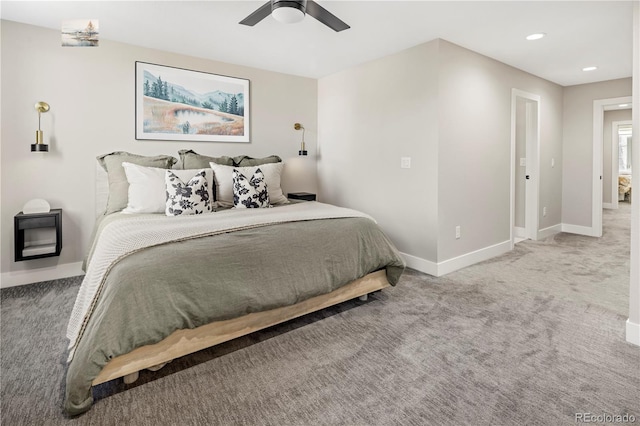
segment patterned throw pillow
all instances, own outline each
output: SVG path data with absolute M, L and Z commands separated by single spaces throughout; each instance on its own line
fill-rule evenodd
M 165 175 L 166 191 L 166 207 L 165 212 L 167 216 L 199 214 L 212 211 L 212 202 L 209 196 L 208 184 L 206 176 L 206 170 L 199 170 L 186 184 L 170 170 L 167 170 Z
M 233 184 L 234 208 L 267 208 L 271 207 L 269 200 L 269 195 L 263 172 L 258 168 L 250 179 L 246 177 L 236 169 L 233 170 Z
M 283 192 L 281 185 L 281 177 L 285 163 L 272 163 L 256 166 L 242 167 L 221 165 L 211 162 L 210 166 L 213 171 L 214 177 L 213 185 L 215 186 L 214 199 L 218 206 L 223 207 L 234 207 L 233 178 L 233 170 L 235 169 L 242 174 L 251 177 L 259 168 L 263 174 L 268 188 L 270 205 L 275 205 L 288 204 L 289 202 Z

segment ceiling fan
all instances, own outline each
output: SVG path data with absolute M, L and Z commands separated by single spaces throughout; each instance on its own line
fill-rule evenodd
M 276 20 L 285 23 L 293 23 L 301 21 L 307 13 L 308 14 L 337 32 L 351 28 L 347 24 L 328 11 L 313 0 L 270 0 L 239 23 L 244 25 L 253 26 L 265 18 L 271 13 Z

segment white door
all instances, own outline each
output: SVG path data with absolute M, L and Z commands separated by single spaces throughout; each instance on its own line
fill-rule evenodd
M 512 93 L 512 181 L 511 206 L 512 212 L 511 219 L 512 231 L 511 229 L 512 242 L 524 239 L 537 239 L 538 224 L 539 162 L 539 118 L 540 96 L 514 89 Z

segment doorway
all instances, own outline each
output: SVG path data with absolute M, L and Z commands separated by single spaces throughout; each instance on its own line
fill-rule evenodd
M 539 223 L 538 206 L 539 190 L 540 106 L 540 96 L 512 88 L 511 129 L 511 243 L 512 249 L 516 242 L 526 239 L 538 240 Z
M 592 223 L 590 236 L 598 237 L 602 237 L 603 193 L 603 156 L 604 134 L 604 113 L 608 110 L 626 108 L 631 108 L 632 96 L 612 98 L 593 101 L 593 143 L 592 182 Z
M 611 201 L 610 206 L 607 206 L 605 192 L 605 197 L 604 208 L 617 209 L 619 201 L 630 201 L 631 197 L 630 184 L 632 168 L 631 169 L 632 135 L 632 120 L 624 120 L 622 121 L 613 121 L 611 128 L 611 153 L 610 176 L 611 189 L 610 187 Z M 607 166 L 605 158 L 605 166 Z M 607 156 L 605 151 L 605 157 Z

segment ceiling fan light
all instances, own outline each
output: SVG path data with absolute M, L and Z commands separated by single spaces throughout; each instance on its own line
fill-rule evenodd
M 290 24 L 299 22 L 303 20 L 305 13 L 300 9 L 292 6 L 286 5 L 281 6 L 273 9 L 272 11 L 272 15 L 278 22 Z

